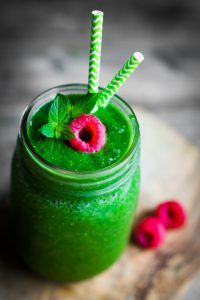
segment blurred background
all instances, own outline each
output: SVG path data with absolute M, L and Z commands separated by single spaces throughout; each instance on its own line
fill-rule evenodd
M 149 110 L 168 123 L 192 143 L 198 147 L 200 146 L 200 42 L 199 34 L 200 24 L 200 2 L 196 0 L 131 0 L 115 1 L 97 0 L 93 1 L 63 0 L 55 1 L 43 0 L 22 1 L 1 1 L 0 8 L 0 132 L 1 139 L 0 148 L 0 156 L 1 174 L 0 187 L 1 191 L 8 188 L 10 161 L 15 143 L 20 117 L 26 105 L 38 94 L 50 87 L 66 83 L 82 82 L 87 84 L 90 31 L 90 12 L 95 9 L 103 10 L 105 14 L 104 25 L 101 73 L 101 86 L 104 87 L 133 51 L 140 51 L 144 54 L 145 60 L 143 64 L 119 91 L 119 95 L 134 106 L 141 106 Z M 183 299 L 200 299 L 200 292 L 197 284 L 198 278 L 192 287 L 192 298 L 186 294 Z

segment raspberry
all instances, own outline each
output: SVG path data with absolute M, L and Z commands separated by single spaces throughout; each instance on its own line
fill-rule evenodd
M 175 201 L 166 201 L 159 205 L 156 209 L 156 215 L 166 228 L 169 229 L 177 228 L 182 226 L 185 224 L 187 215 L 185 210 L 183 206 L 179 202 Z
M 70 139 L 69 141 L 71 145 L 73 148 L 82 152 L 96 152 L 100 150 L 105 144 L 106 138 L 106 128 L 96 116 L 85 114 L 81 115 L 70 123 L 70 127 L 74 134 L 75 134 L 75 138 Z
M 166 233 L 165 227 L 163 225 L 157 218 L 153 217 L 148 217 L 144 219 L 137 225 L 137 226 L 135 234 L 136 239 L 139 245 L 140 245 L 145 248 L 157 248 L 163 243 Z

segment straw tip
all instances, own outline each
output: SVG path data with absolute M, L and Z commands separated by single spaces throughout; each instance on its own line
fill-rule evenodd
M 136 59 L 140 62 L 141 62 L 145 59 L 144 58 L 143 54 L 139 52 L 135 52 L 133 55 L 135 58 Z
M 98 10 L 95 10 L 93 11 L 92 12 L 93 15 L 103 16 L 105 14 L 103 12 Z

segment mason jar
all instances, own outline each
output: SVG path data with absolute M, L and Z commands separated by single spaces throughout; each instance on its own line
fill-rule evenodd
M 35 111 L 42 105 L 54 98 L 57 93 L 67 94 L 87 94 L 87 85 L 79 84 L 72 84 L 55 87 L 41 94 L 26 108 L 21 120 L 17 143 L 12 162 L 12 178 L 11 182 L 12 200 L 15 214 L 18 248 L 20 256 L 31 269 L 44 277 L 56 280 L 72 282 L 88 278 L 103 271 L 116 261 L 126 246 L 128 241 L 139 192 L 140 174 L 139 162 L 140 158 L 140 136 L 138 122 L 132 110 L 126 102 L 116 95 L 112 98 L 113 103 L 129 118 L 132 128 L 133 135 L 131 145 L 128 151 L 121 161 L 105 168 L 93 171 L 75 172 L 62 169 L 46 161 L 36 152 L 29 139 L 27 131 L 27 125 Z

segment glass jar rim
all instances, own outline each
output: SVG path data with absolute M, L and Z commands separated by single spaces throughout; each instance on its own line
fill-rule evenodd
M 31 102 L 25 109 L 23 113 L 20 121 L 19 136 L 21 142 L 30 156 L 34 161 L 38 165 L 44 170 L 53 175 L 60 176 L 65 179 L 69 178 L 71 179 L 73 178 L 77 180 L 85 178 L 87 175 L 87 179 L 93 177 L 98 174 L 98 177 L 108 176 L 121 168 L 126 165 L 130 158 L 136 153 L 140 143 L 139 126 L 137 119 L 132 109 L 122 98 L 115 94 L 113 97 L 114 100 L 119 102 L 125 110 L 129 111 L 129 117 L 130 115 L 134 116 L 134 119 L 136 122 L 138 130 L 138 134 L 133 134 L 133 139 L 129 148 L 127 152 L 120 161 L 114 163 L 104 168 L 91 171 L 82 171 L 80 172 L 67 170 L 54 165 L 46 160 L 35 150 L 30 141 L 28 136 L 27 127 L 30 115 L 32 110 L 35 106 L 40 100 L 40 98 L 46 95 L 50 94 L 52 100 L 52 95 L 55 91 L 55 95 L 63 89 L 75 89 L 85 91 L 88 89 L 88 85 L 80 83 L 73 83 L 71 84 L 65 84 L 57 86 L 50 88 L 36 96 Z M 98 90 L 103 91 L 104 89 L 100 87 Z M 135 130 L 135 128 L 132 129 Z

